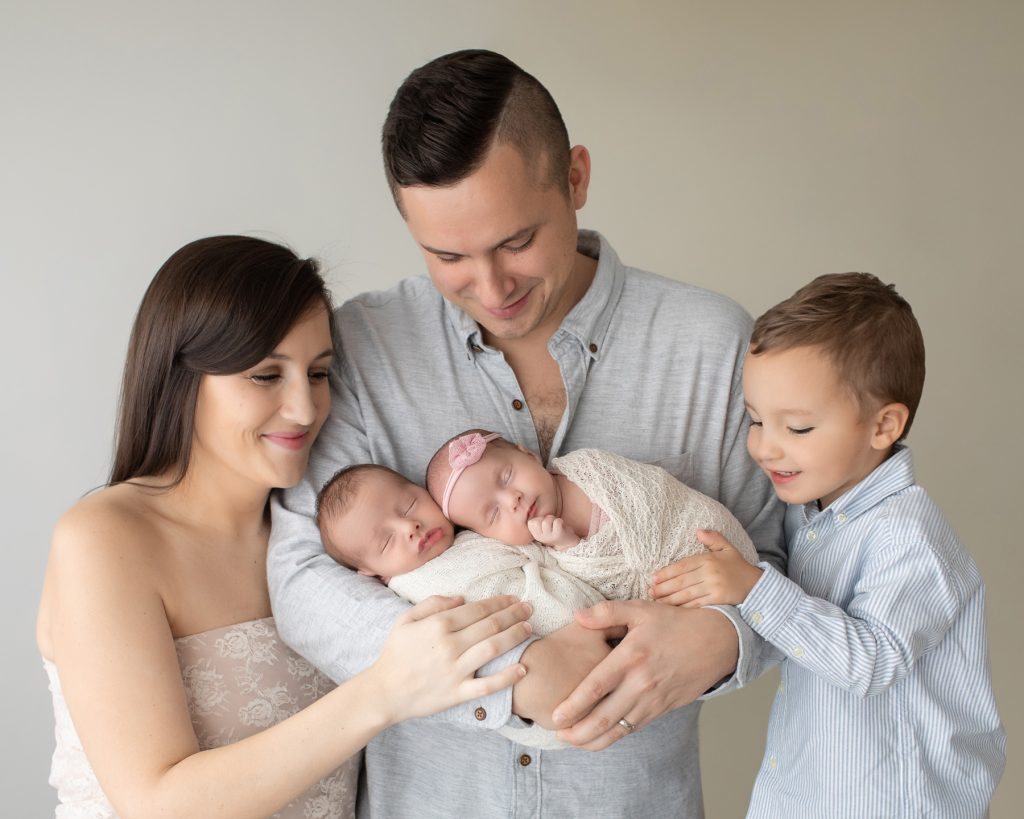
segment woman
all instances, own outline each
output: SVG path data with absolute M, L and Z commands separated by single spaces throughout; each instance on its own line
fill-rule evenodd
M 135 321 L 126 364 L 113 468 L 108 486 L 77 503 L 55 527 L 36 633 L 53 691 L 58 740 L 51 779 L 62 800 L 57 816 L 268 816 L 350 816 L 359 760 L 341 765 L 384 727 L 510 686 L 524 671 L 520 666 L 488 678 L 474 679 L 475 669 L 528 636 L 527 607 L 507 597 L 464 606 L 439 597 L 423 603 L 399 621 L 377 663 L 336 689 L 279 641 L 273 627 L 265 578 L 270 489 L 294 485 L 303 475 L 311 446 L 330 408 L 327 375 L 332 355 L 331 301 L 315 265 L 274 244 L 247 237 L 225 236 L 194 241 L 171 256 L 149 286 Z

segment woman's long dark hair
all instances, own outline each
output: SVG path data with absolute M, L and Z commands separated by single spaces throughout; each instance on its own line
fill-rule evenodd
M 233 374 L 254 366 L 273 351 L 291 328 L 311 310 L 321 305 L 328 309 L 333 337 L 333 316 L 329 292 L 314 260 L 299 258 L 287 247 L 255 238 L 227 235 L 194 240 L 177 251 L 162 265 L 145 293 L 132 330 L 123 379 L 110 484 L 175 471 L 168 488 L 181 482 L 189 466 L 198 388 L 202 374 Z

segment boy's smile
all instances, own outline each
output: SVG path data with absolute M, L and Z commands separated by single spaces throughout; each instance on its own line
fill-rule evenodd
M 803 347 L 746 356 L 743 377 L 744 394 L 749 416 L 748 451 L 770 478 L 780 499 L 792 505 L 818 500 L 823 509 L 863 479 L 888 457 L 895 438 L 882 430 L 886 408 L 864 395 L 862 401 L 873 403 L 862 406 L 839 380 L 832 362 L 815 347 Z

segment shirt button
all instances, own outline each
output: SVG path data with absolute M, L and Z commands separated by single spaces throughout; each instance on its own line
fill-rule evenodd
M 773 769 L 773 770 L 777 768 L 778 760 L 777 762 L 777 757 L 773 756 L 769 758 L 768 763 L 769 768 Z
M 793 656 L 798 657 L 802 657 L 804 654 L 804 648 L 798 645 L 793 648 L 792 652 Z M 482 719 L 482 717 L 478 717 L 478 719 Z M 477 710 L 482 710 L 481 708 Z
M 814 530 L 809 530 L 806 536 L 807 540 L 812 542 L 816 539 L 817 535 Z
M 758 625 L 762 623 L 764 618 L 762 613 L 759 610 L 752 615 L 752 620 L 755 625 Z
M 512 406 L 514 410 L 519 411 L 523 409 L 524 403 L 519 399 L 514 399 L 512 402 Z
M 837 522 L 841 524 L 846 522 L 847 520 L 847 516 L 843 513 L 839 513 L 836 517 Z
M 471 348 L 475 353 L 481 353 L 484 351 L 483 350 L 479 345 L 473 344 Z
M 527 766 L 531 764 L 532 760 L 531 756 L 527 754 L 522 754 L 519 758 L 519 762 L 521 766 Z
M 784 685 L 780 684 L 778 687 L 777 692 L 780 695 L 784 693 Z
M 487 716 L 486 710 L 482 707 L 477 707 L 474 712 L 475 720 L 481 721 L 485 720 Z
M 594 343 L 590 343 L 588 346 L 589 351 L 592 353 L 596 353 L 598 350 L 598 345 Z

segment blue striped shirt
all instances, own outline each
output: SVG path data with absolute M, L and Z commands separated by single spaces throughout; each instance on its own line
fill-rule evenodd
M 738 612 L 766 641 L 765 662 L 782 661 L 781 682 L 772 708 L 765 755 L 754 786 L 748 817 L 886 817 L 983 817 L 1005 764 L 1005 734 L 997 712 L 990 679 L 984 608 L 984 586 L 976 566 L 935 504 L 914 481 L 910 451 L 902 447 L 865 479 L 821 512 L 814 503 L 787 509 L 788 579 L 768 564 Z

